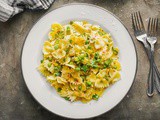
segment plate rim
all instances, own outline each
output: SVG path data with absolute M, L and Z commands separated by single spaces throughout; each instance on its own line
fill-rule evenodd
M 124 99 L 131 89 L 135 81 L 137 75 L 138 65 L 138 56 L 136 46 L 134 41 L 128 29 L 120 19 L 120 18 L 110 11 L 100 6 L 89 3 L 66 3 L 68 4 L 64 4 L 56 7 L 52 9 L 50 10 L 52 11 L 48 11 L 39 18 L 34 23 L 29 29 L 27 32 L 27 33 L 24 39 L 26 39 L 23 42 L 20 55 L 20 67 L 23 80 L 29 92 L 34 100 L 46 110 L 53 114 L 54 114 L 60 117 L 72 119 L 89 119 L 93 118 L 98 117 L 109 112 L 113 109 L 124 100 Z M 42 18 L 51 12 L 57 9 L 68 6 L 72 6 L 70 5 L 83 5 L 95 7 L 100 9 L 106 12 L 107 12 L 117 19 L 124 27 L 128 33 L 131 38 L 134 48 L 136 56 L 136 68 L 134 76 L 133 81 L 130 87 L 125 95 L 114 107 L 107 111 L 98 115 L 90 117 L 84 118 L 74 118 L 65 116 L 55 113 L 47 108 L 48 107 L 43 106 L 34 96 L 28 87 L 26 83 L 26 80 L 25 80 L 23 71 L 22 66 L 22 59 L 23 51 L 26 41 L 27 38 L 29 34 L 32 29 L 40 20 Z

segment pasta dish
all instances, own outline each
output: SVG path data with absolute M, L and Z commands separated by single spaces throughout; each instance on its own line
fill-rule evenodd
M 94 100 L 98 100 L 102 95 L 106 88 L 113 84 L 120 79 L 120 74 L 121 66 L 118 60 L 119 49 L 114 46 L 112 38 L 110 34 L 106 32 L 98 25 L 94 25 L 89 23 L 85 21 L 72 21 L 66 25 L 62 25 L 58 23 L 51 24 L 51 29 L 48 35 L 48 39 L 44 43 L 42 53 L 43 51 L 43 58 L 38 68 L 42 75 L 44 75 L 47 80 L 50 84 L 52 86 L 56 89 L 57 93 L 66 100 L 73 102 L 74 101 L 81 101 L 85 103 Z

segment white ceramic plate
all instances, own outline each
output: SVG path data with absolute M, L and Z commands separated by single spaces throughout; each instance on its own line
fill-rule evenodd
M 64 6 L 63 6 L 52 11 L 46 14 L 41 18 L 38 21 L 32 28 L 29 33 L 27 37 L 23 47 L 21 59 L 22 71 L 24 78 L 26 84 L 30 92 L 37 101 L 44 107 L 50 111 L 56 114 L 65 117 L 78 119 L 76 118 L 89 118 L 97 116 L 102 114 L 110 110 L 116 106 L 124 97 L 127 93 L 131 87 L 135 77 L 137 68 L 137 57 L 135 47 L 131 37 L 127 30 L 117 17 L 108 11 L 100 7 L 88 4 L 69 4 Z M 42 58 L 42 47 L 44 42 L 47 38 L 48 32 L 50 31 L 50 27 L 52 23 L 57 22 L 64 24 L 72 20 L 86 20 L 93 24 L 97 24 L 107 31 L 110 32 L 114 39 L 114 44 L 119 47 L 120 51 L 120 58 L 119 60 L 122 66 L 121 76 L 121 80 L 116 83 L 107 89 L 102 97 L 97 101 L 91 101 L 90 103 L 84 104 L 80 102 L 71 103 L 67 101 L 62 98 L 56 93 L 55 89 L 51 87 L 46 81 L 44 77 L 38 72 L 36 68 L 38 67 Z

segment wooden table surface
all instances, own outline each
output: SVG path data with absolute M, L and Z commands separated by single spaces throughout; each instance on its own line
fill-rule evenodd
M 58 120 L 62 120 L 66 119 L 51 113 L 46 110 L 34 100 L 32 96 L 29 92 L 24 82 L 21 71 L 20 64 L 20 56 L 23 43 L 28 32 L 33 25 L 46 11 L 33 12 L 27 11 L 13 17 L 12 19 L 5 23 L 0 23 L 0 120 Z M 160 94 L 155 93 L 155 94 L 152 98 L 148 98 L 146 94 L 146 88 L 147 79 L 149 68 L 149 62 L 146 55 L 142 45 L 135 39 L 131 25 L 131 18 L 130 14 L 136 11 L 140 11 L 143 17 L 145 24 L 147 23 L 148 17 L 158 17 L 160 20 L 160 0 L 123 0 L 123 3 L 118 0 L 56 0 L 48 11 L 50 11 L 56 7 L 69 3 L 82 2 L 98 5 L 112 12 L 119 17 L 128 29 L 132 36 L 134 40 L 136 47 L 138 55 L 138 69 L 135 81 L 130 91 L 120 104 L 113 109 L 109 112 L 93 119 L 96 120 L 126 120 L 156 120 L 160 119 Z M 160 34 L 159 34 L 157 43 L 155 47 L 155 61 L 160 71 Z

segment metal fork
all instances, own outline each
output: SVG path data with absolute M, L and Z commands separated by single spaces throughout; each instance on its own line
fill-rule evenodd
M 136 13 L 131 14 L 132 18 L 132 24 L 134 31 L 134 33 L 137 39 L 138 40 L 143 43 L 144 46 L 147 53 L 148 57 L 150 61 L 150 69 L 148 79 L 148 84 L 147 95 L 149 96 L 153 96 L 153 89 L 154 91 L 153 87 L 154 89 L 153 82 L 154 77 L 153 73 L 153 69 L 154 67 L 155 72 L 156 70 L 156 75 L 157 77 L 159 72 L 155 64 L 153 58 L 151 62 L 151 56 L 150 47 L 147 42 L 146 40 L 147 38 L 147 34 L 145 30 L 141 15 L 140 16 L 140 12 L 136 12 Z M 155 79 L 158 80 L 158 79 L 159 78 Z M 152 68 L 152 64 L 153 66 Z
M 148 26 L 147 33 L 147 40 L 151 47 L 151 53 L 150 51 L 151 55 L 151 61 L 154 61 L 154 46 L 157 41 L 157 36 L 156 38 L 158 31 L 158 18 L 152 19 L 154 18 L 149 18 Z M 155 65 L 155 69 L 153 69 L 153 73 L 155 77 L 154 76 L 156 84 L 156 89 L 157 87 L 158 92 L 160 92 L 160 80 L 159 82 L 160 78 L 160 74 L 159 71 L 157 76 L 156 71 L 158 71 L 157 67 Z

